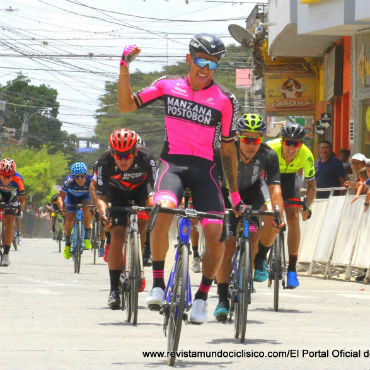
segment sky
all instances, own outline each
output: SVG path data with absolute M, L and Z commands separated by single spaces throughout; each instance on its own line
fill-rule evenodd
M 137 69 L 144 72 L 159 71 L 167 64 L 173 64 L 185 58 L 191 36 L 197 33 L 204 32 L 214 33 L 222 38 L 226 45 L 238 43 L 230 36 L 227 28 L 229 24 L 236 24 L 245 27 L 245 20 L 257 2 L 246 0 L 237 2 L 228 0 L 186 0 L 154 0 L 0 0 L 0 84 L 3 85 L 12 80 L 21 72 L 28 77 L 33 85 L 44 84 L 58 90 L 58 100 L 60 104 L 60 112 L 58 118 L 62 121 L 64 130 L 82 137 L 91 137 L 94 133 L 95 120 L 94 115 L 99 105 L 98 97 L 104 95 L 105 81 L 116 81 L 118 77 L 120 57 L 125 44 L 137 44 L 142 50 L 140 55 L 131 65 L 131 71 Z

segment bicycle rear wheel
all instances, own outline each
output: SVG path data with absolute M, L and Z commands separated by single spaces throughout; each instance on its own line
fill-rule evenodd
M 189 258 L 187 246 L 183 245 L 179 246 L 181 249 L 177 263 L 177 267 L 175 272 L 170 302 L 169 301 L 167 344 L 167 351 L 173 354 L 177 351 L 181 332 L 183 317 L 186 305 L 186 290 Z M 173 366 L 175 362 L 176 358 L 174 355 L 169 357 L 167 361 L 169 366 Z
M 252 274 L 250 252 L 251 254 L 249 240 L 245 240 L 241 249 L 240 254 L 238 273 L 238 284 L 240 293 L 239 298 L 239 310 L 238 314 L 239 318 L 239 323 L 240 339 L 241 343 L 244 343 L 246 331 L 247 321 L 248 307 L 251 301 L 252 286 L 252 282 L 251 278 Z

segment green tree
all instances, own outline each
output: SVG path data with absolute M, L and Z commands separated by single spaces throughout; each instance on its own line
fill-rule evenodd
M 4 157 L 10 157 L 15 161 L 17 168 L 17 172 L 21 174 L 24 180 L 27 198 L 32 196 L 32 202 L 36 204 L 41 204 L 47 201 L 54 192 L 55 194 L 55 185 L 59 183 L 60 184 L 68 171 L 68 162 L 69 158 L 63 152 L 59 151 L 53 154 L 49 154 L 47 146 L 43 145 L 40 150 L 28 149 L 19 150 L 12 148 L 4 152 Z
M 27 142 L 28 146 L 39 149 L 44 145 L 48 145 L 49 154 L 55 153 L 59 150 L 72 155 L 75 150 L 75 136 L 69 134 L 65 131 L 61 130 L 62 123 L 57 118 L 59 111 L 59 102 L 57 101 L 58 91 L 45 85 L 35 86 L 30 84 L 30 80 L 26 76 L 19 74 L 14 80 L 10 81 L 3 87 L 0 86 L 0 98 L 7 101 L 7 107 L 4 116 L 4 126 L 16 129 L 16 133 L 15 138 L 20 141 L 23 121 L 28 123 L 28 129 Z

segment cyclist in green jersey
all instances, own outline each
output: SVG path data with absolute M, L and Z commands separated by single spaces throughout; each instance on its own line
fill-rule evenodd
M 307 196 L 308 208 L 315 199 L 316 191 L 314 160 L 311 150 L 302 143 L 305 135 L 304 129 L 301 125 L 294 123 L 288 123 L 282 129 L 281 134 L 281 138 L 268 142 L 268 145 L 275 151 L 278 156 L 281 176 L 281 184 L 283 199 L 285 201 L 300 201 L 300 190 L 297 184 L 296 177 L 296 172 L 302 168 L 304 172 L 307 188 Z M 285 210 L 288 228 L 288 239 L 289 261 L 287 279 L 287 288 L 293 289 L 299 286 L 296 270 L 296 265 L 300 241 L 299 209 L 301 211 L 303 220 L 308 219 L 311 215 L 311 211 L 309 207 L 305 212 L 299 204 L 285 204 Z

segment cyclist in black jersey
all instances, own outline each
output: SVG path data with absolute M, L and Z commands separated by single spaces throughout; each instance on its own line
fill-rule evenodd
M 237 148 L 238 158 L 238 187 L 243 203 L 250 205 L 256 210 L 263 208 L 267 210 L 273 210 L 275 206 L 279 206 L 283 218 L 283 202 L 280 184 L 280 175 L 278 157 L 274 151 L 262 142 L 266 127 L 262 117 L 256 114 L 245 114 L 239 119 Z M 261 230 L 250 234 L 252 257 L 254 261 L 254 281 L 264 281 L 268 278 L 266 256 L 275 239 L 280 227 L 284 226 L 283 221 L 281 225 L 275 225 L 271 217 L 263 217 L 263 226 Z M 228 315 L 229 306 L 228 295 L 228 287 L 232 267 L 231 262 L 236 243 L 237 218 L 231 216 L 231 236 L 226 242 L 226 249 L 221 266 L 216 276 L 218 285 L 219 302 L 214 313 L 217 320 L 225 321 Z
M 111 203 L 113 207 L 130 206 L 132 201 L 139 206 L 152 206 L 152 192 L 156 171 L 156 165 L 153 156 L 145 147 L 137 144 L 137 135 L 134 131 L 127 129 L 120 129 L 112 133 L 110 137 L 110 150 L 102 155 L 97 164 L 96 173 L 90 186 L 90 194 L 102 219 L 107 223 L 110 233 L 110 246 L 108 256 L 108 264 L 110 280 L 110 294 L 108 300 L 108 306 L 112 309 L 120 309 L 120 299 L 118 291 L 119 278 L 123 265 L 122 249 L 125 238 L 125 228 L 127 220 L 127 213 L 111 213 L 109 221 L 106 216 L 107 202 Z M 139 230 L 143 247 L 146 234 L 146 224 L 139 223 Z M 142 279 L 139 291 L 143 291 L 145 287 L 145 279 Z

